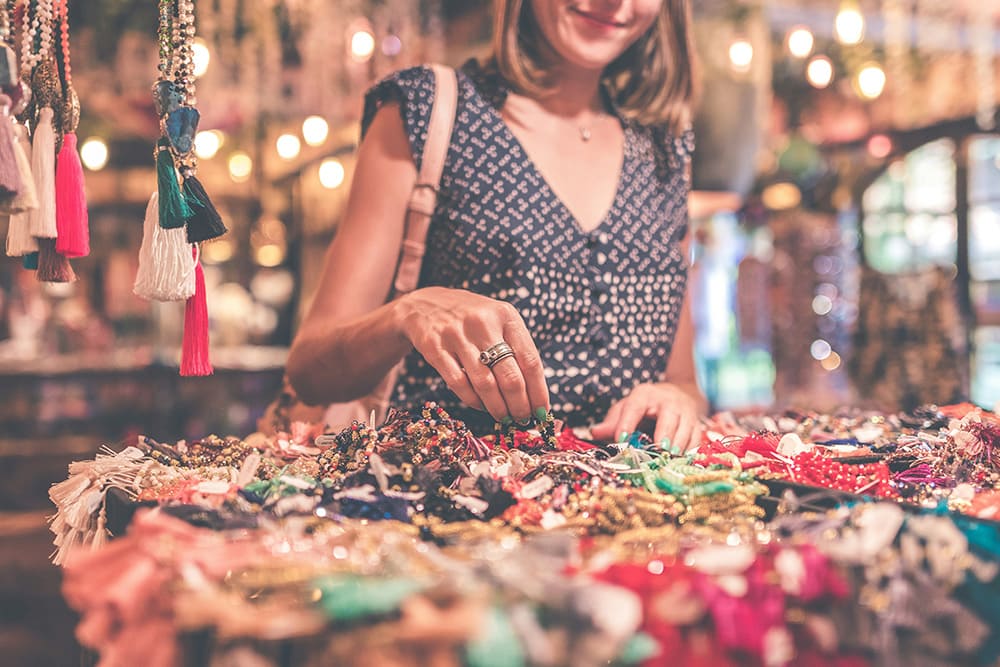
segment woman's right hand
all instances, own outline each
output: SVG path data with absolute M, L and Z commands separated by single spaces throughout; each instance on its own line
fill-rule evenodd
M 537 414 L 539 409 L 549 409 L 549 396 L 539 353 L 517 309 L 509 303 L 488 298 L 468 291 L 441 287 L 428 287 L 416 290 L 394 301 L 400 330 L 430 365 L 436 369 L 451 390 L 468 406 L 488 411 L 498 422 L 508 417 L 523 423 Z M 504 341 L 514 350 L 514 355 L 498 361 L 490 368 L 480 360 L 480 352 Z

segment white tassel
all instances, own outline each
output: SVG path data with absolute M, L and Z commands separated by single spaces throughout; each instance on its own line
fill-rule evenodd
M 57 506 L 62 507 L 74 502 L 90 487 L 91 481 L 88 475 L 84 474 L 72 474 L 65 480 L 51 486 L 48 494 L 51 501 Z
M 69 478 L 50 487 L 49 496 L 57 508 L 56 514 L 50 518 L 50 529 L 55 535 L 53 542 L 56 547 L 52 555 L 53 564 L 61 565 L 72 550 L 81 546 L 89 546 L 93 549 L 98 548 L 107 541 L 106 516 L 106 495 L 110 480 L 134 480 L 137 472 L 148 462 L 142 451 L 133 446 L 117 453 L 106 447 L 92 460 L 72 462 L 69 466 Z M 134 497 L 137 490 L 119 485 Z
M 167 301 L 184 301 L 195 294 L 195 267 L 198 259 L 193 259 L 191 247 L 187 242 L 185 228 L 164 229 L 159 225 L 158 214 L 158 195 L 154 191 L 147 206 L 144 222 L 143 238 L 139 254 L 139 265 L 133 290 L 135 294 L 148 300 Z
M 54 112 L 48 107 L 43 107 L 39 113 L 38 123 L 35 129 L 32 148 L 32 169 L 38 201 L 38 208 L 32 211 L 29 216 L 31 233 L 34 237 L 45 238 L 57 238 L 55 186 L 55 136 L 52 121 Z
M 39 207 L 29 157 L 31 148 L 25 128 L 20 125 L 15 125 L 16 139 L 14 143 L 14 152 L 22 178 L 22 190 L 13 198 L 8 207 L 10 215 L 6 245 L 7 256 L 19 257 L 39 251 L 38 244 L 30 229 L 30 211 Z
M 106 501 L 102 506 L 98 517 L 96 529 L 91 545 L 91 550 L 96 550 L 102 547 L 107 543 L 108 531 L 106 525 L 107 521 L 106 512 Z
M 25 212 L 38 208 L 38 200 L 34 180 L 32 176 L 30 156 L 31 152 L 31 146 L 25 127 L 15 123 L 14 153 L 19 173 L 22 175 L 22 188 L 8 206 L 8 211 L 12 213 Z

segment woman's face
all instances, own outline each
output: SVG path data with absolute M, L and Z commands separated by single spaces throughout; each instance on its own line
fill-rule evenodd
M 664 0 L 529 0 L 530 7 L 543 35 L 557 58 L 567 64 L 591 70 L 602 70 L 619 56 L 652 26 L 661 10 Z

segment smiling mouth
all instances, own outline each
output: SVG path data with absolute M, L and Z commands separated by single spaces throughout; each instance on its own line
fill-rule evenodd
M 589 12 L 576 7 L 570 7 L 570 11 L 588 21 L 606 28 L 624 28 L 626 24 L 617 20 L 612 16 Z

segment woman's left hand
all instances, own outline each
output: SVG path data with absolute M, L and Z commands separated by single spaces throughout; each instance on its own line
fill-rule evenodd
M 701 442 L 702 430 L 700 420 L 699 403 L 696 398 L 676 385 L 668 383 L 649 383 L 636 386 L 626 397 L 613 404 L 604 420 L 591 428 L 591 436 L 598 440 L 622 440 L 637 429 L 643 421 L 656 421 L 653 433 L 654 441 L 663 445 L 669 440 L 670 449 L 678 453 L 697 448 Z

